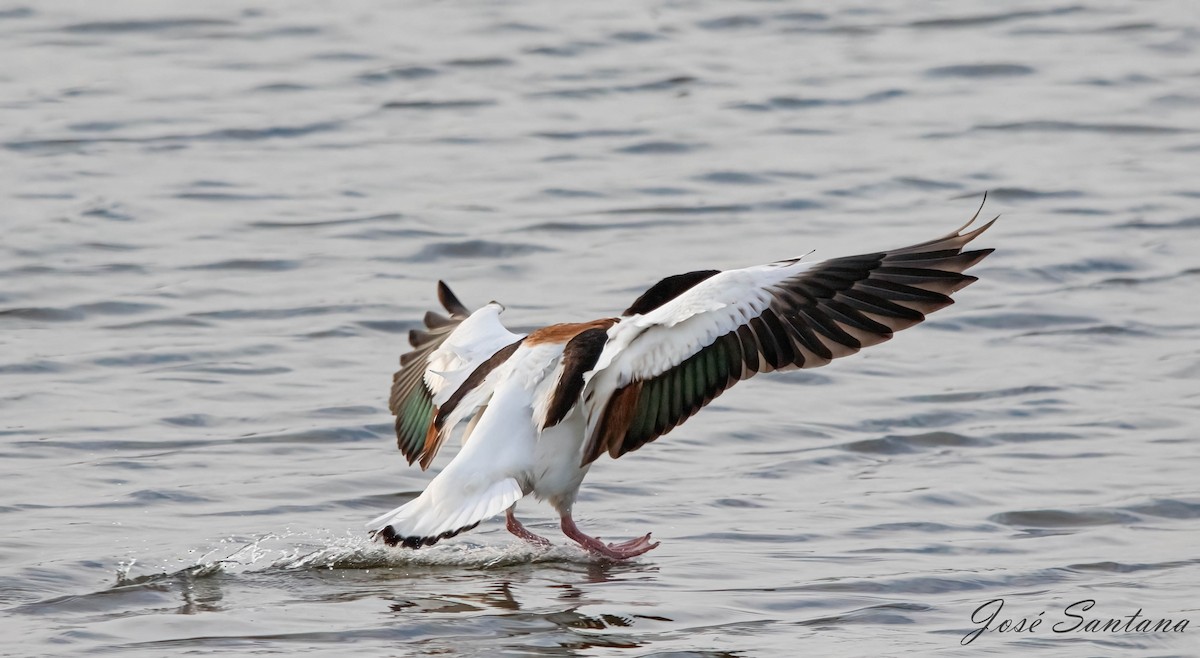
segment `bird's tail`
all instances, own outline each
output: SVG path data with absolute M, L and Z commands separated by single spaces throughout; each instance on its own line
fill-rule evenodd
M 521 487 L 515 479 L 507 478 L 483 487 L 473 487 L 473 483 L 451 482 L 437 482 L 448 473 L 444 472 L 419 497 L 370 521 L 367 525 L 373 536 L 393 546 L 400 545 L 410 548 L 428 546 L 473 528 L 482 521 L 498 514 L 514 504 L 524 495 Z
M 515 504 L 525 493 L 519 481 L 531 470 L 538 436 L 533 426 L 529 392 L 518 381 L 499 385 L 481 416 L 470 439 L 420 496 L 406 504 L 371 521 L 368 525 L 374 536 L 390 544 L 415 548 L 430 545 L 469 529 Z

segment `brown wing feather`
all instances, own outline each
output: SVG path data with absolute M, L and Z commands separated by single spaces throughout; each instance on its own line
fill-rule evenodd
M 561 423 L 575 406 L 585 385 L 585 374 L 594 367 L 607 341 L 607 328 L 616 321 L 610 318 L 605 324 L 587 329 L 577 334 L 568 341 L 564 348 L 562 359 L 562 370 L 554 390 L 541 426 L 543 430 Z
M 401 369 L 394 374 L 388 408 L 396 418 L 395 426 L 398 446 L 410 465 L 418 459 L 422 459 L 422 469 L 426 468 L 437 448 L 437 433 L 433 428 L 433 421 L 437 413 L 432 393 L 424 382 L 424 374 L 428 367 L 429 356 L 439 347 L 459 324 L 470 314 L 444 282 L 438 281 L 438 299 L 451 316 L 447 317 L 433 312 L 426 313 L 424 320 L 425 330 L 413 329 L 409 335 L 409 342 L 414 349 L 400 357 Z
M 894 333 L 923 321 L 926 315 L 953 303 L 950 295 L 978 279 L 962 272 L 994 251 L 990 249 L 963 252 L 962 248 L 990 227 L 994 220 L 966 234 L 961 230 L 931 241 L 895 250 L 834 259 L 819 264 L 771 289 L 773 301 L 761 314 L 704 347 L 674 367 L 652 378 L 634 381 L 612 394 L 584 451 L 584 465 L 607 452 L 614 458 L 636 449 L 675 428 L 737 382 L 760 372 L 818 367 L 891 338 Z

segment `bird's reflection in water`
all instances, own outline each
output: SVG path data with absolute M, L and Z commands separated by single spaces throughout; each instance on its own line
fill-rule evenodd
M 537 627 L 544 633 L 547 622 L 564 632 L 558 639 L 556 650 L 583 650 L 596 647 L 619 648 L 635 648 L 644 644 L 644 639 L 620 630 L 634 628 L 639 619 L 666 622 L 673 621 L 663 617 L 633 614 L 587 613 L 582 609 L 611 603 L 596 595 L 598 591 L 588 586 L 635 578 L 649 578 L 659 570 L 654 565 L 599 563 L 559 563 L 538 565 L 518 565 L 494 571 L 470 571 L 471 588 L 460 592 L 422 596 L 387 597 L 389 610 L 402 618 L 417 614 L 446 615 L 491 613 L 507 622 Z M 460 574 L 440 582 L 446 585 L 464 583 Z
M 66 610 L 103 619 L 127 617 L 132 608 L 142 613 L 193 614 L 227 611 L 230 592 L 243 596 L 257 590 L 286 591 L 292 600 L 349 605 L 354 612 L 341 624 L 315 633 L 306 627 L 297 632 L 289 620 L 279 620 L 279 637 L 332 638 L 380 638 L 421 647 L 428 653 L 458 653 L 467 638 L 487 638 L 489 653 L 511 652 L 527 655 L 583 656 L 598 648 L 627 649 L 688 641 L 695 629 L 666 617 L 637 612 L 656 609 L 650 601 L 629 598 L 630 587 L 659 585 L 659 567 L 650 563 L 592 563 L 569 551 L 523 557 L 504 554 L 506 561 L 497 565 L 493 549 L 482 549 L 488 560 L 468 559 L 463 563 L 405 563 L 392 552 L 350 550 L 334 560 L 311 563 L 279 562 L 268 568 L 229 572 L 218 562 L 176 571 L 132 577 L 122 573 L 116 586 L 83 596 L 58 597 L 24 607 L 26 612 L 44 613 L 46 609 Z M 384 614 L 364 625 L 361 606 L 371 607 L 382 600 Z M 690 648 L 686 655 L 725 658 L 739 654 Z M 437 556 L 437 560 L 456 555 L 471 558 L 476 550 L 469 548 Z M 100 609 L 118 611 L 94 616 Z
M 176 611 L 180 614 L 196 614 L 204 612 L 215 612 L 223 609 L 221 602 L 224 597 L 220 578 L 209 577 L 205 578 L 187 578 L 181 579 L 181 594 L 184 604 Z
M 522 608 L 512 593 L 512 584 L 506 580 L 489 584 L 484 592 L 456 594 L 448 597 L 414 597 L 396 601 L 389 606 L 393 612 L 414 613 L 427 613 L 431 612 L 442 613 L 478 612 L 490 609 L 517 611 Z

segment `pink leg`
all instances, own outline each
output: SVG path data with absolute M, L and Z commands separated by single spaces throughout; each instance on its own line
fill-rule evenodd
M 569 514 L 564 514 L 561 519 L 561 528 L 565 535 L 578 543 L 584 548 L 595 555 L 615 560 L 623 560 L 643 554 L 658 546 L 660 542 L 651 542 L 649 533 L 641 537 L 617 544 L 606 544 L 596 537 L 592 537 L 584 533 L 577 527 Z
M 551 547 L 551 542 L 545 538 L 531 532 L 526 529 L 515 516 L 511 506 L 506 512 L 506 527 L 509 532 L 522 539 L 528 542 L 544 548 Z

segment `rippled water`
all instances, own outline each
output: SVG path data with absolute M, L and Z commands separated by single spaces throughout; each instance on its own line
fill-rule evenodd
M 369 3 L 128 0 L 122 3 L 0 2 L 0 455 L 0 625 L 4 655 L 248 653 L 391 655 L 873 655 L 900 654 L 1189 655 L 1198 651 L 1200 400 L 1200 20 L 1190 2 L 842 4 L 690 0 L 643 3 Z M 560 545 L 544 554 L 521 545 L 496 522 L 432 549 L 408 553 L 366 543 L 361 523 L 418 493 L 430 475 L 405 466 L 395 447 L 384 397 L 407 331 L 433 302 L 433 281 L 445 277 L 470 305 L 498 299 L 517 328 L 612 314 L 666 273 L 741 266 L 816 250 L 819 258 L 906 244 L 950 230 L 973 211 L 983 190 L 1002 221 L 980 241 L 997 249 L 956 305 L 888 344 L 820 370 L 761 378 L 739 386 L 691 422 L 638 453 L 593 468 L 577 509 L 582 526 L 610 539 L 654 531 L 663 546 L 629 564 L 598 565 L 557 535 L 550 508 L 524 503 L 523 516 Z M 1192 619 L 1186 633 L 985 633 L 963 650 L 973 611 L 1002 597 L 1005 616 L 1062 619 L 1065 605 L 1094 598 L 1096 616 Z

